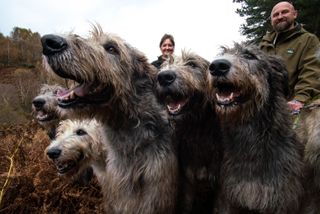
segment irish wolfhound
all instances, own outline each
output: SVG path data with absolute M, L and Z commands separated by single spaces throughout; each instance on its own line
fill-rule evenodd
M 47 130 L 48 136 L 52 139 L 54 138 L 55 134 L 56 128 L 61 118 L 59 114 L 58 105 L 57 93 L 64 90 L 64 88 L 58 85 L 53 85 L 43 84 L 38 95 L 33 99 L 32 104 L 33 115 L 34 115 L 40 125 L 41 125 Z
M 59 127 L 58 125 L 56 137 L 46 149 L 46 154 L 53 162 L 56 166 L 59 174 L 70 176 L 78 175 L 79 173 L 92 166 L 95 174 L 97 177 L 99 182 L 102 182 L 105 173 L 108 142 L 102 125 L 96 119 L 72 120 L 68 119 L 60 122 Z
M 55 73 L 64 78 L 74 80 L 80 84 L 59 97 L 59 106 L 66 108 L 86 108 L 99 119 L 106 128 L 105 132 L 110 143 L 107 159 L 106 172 L 102 185 L 104 196 L 105 207 L 107 213 L 175 213 L 178 171 L 177 159 L 171 139 L 171 131 L 165 109 L 157 101 L 153 91 L 154 83 L 151 76 L 156 70 L 147 60 L 144 55 L 117 36 L 103 33 L 99 27 L 95 27 L 90 38 L 85 39 L 75 35 L 69 35 L 65 37 L 54 35 L 47 35 L 42 37 L 43 52 L 48 64 Z
M 302 157 L 303 153 L 303 145 L 298 141 L 293 129 L 285 96 L 287 92 L 287 72 L 282 62 L 275 57 L 267 55 L 255 48 L 245 48 L 237 44 L 233 49 L 225 49 L 221 56 L 214 60 L 209 66 L 210 74 L 210 95 L 216 106 L 216 111 L 221 121 L 221 126 L 223 134 L 224 150 L 224 155 L 221 168 L 221 192 L 218 213 L 234 213 L 251 212 L 280 214 L 297 213 L 303 191 L 302 183 L 303 167 Z
M 302 211 L 300 212 L 303 214 L 315 214 L 319 212 L 320 208 L 320 144 L 320 99 L 318 99 L 313 101 L 309 104 L 305 106 L 300 113 L 300 115 L 296 116 L 296 121 L 295 125 L 297 132 L 301 138 L 305 145 L 305 153 L 304 159 L 306 163 L 307 172 L 306 187 L 306 195 L 303 201 L 304 202 Z M 316 55 L 320 62 L 320 50 L 319 48 Z
M 60 96 L 64 96 L 67 90 L 67 89 L 63 87 L 56 84 L 54 85 L 43 84 L 38 95 L 33 99 L 32 104 L 32 113 L 40 125 L 41 125 L 48 131 L 49 137 L 53 140 L 55 129 L 61 120 L 68 119 L 78 119 L 91 117 L 95 116 L 85 108 L 75 108 L 77 109 L 67 108 L 69 109 L 60 108 L 58 104 L 58 100 Z
M 58 94 L 63 91 L 65 91 L 65 89 L 57 84 L 53 85 L 43 84 L 38 95 L 33 99 L 32 104 L 33 114 L 37 120 L 39 124 L 43 126 L 46 130 L 50 139 L 53 140 L 56 134 L 56 129 L 60 121 L 67 118 L 73 118 L 71 117 L 77 118 L 75 112 L 66 112 L 62 113 L 61 109 L 58 106 Z M 93 171 L 91 167 L 87 167 L 82 173 L 75 177 L 74 181 L 81 185 L 85 185 L 89 183 L 93 175 Z
M 306 191 L 306 195 L 303 201 L 304 205 L 303 206 L 302 214 L 315 214 L 319 212 L 320 208 L 320 150 L 320 100 L 316 100 L 311 103 L 305 106 L 300 113 L 301 114 L 296 116 L 296 130 L 305 146 L 305 153 L 304 159 L 306 164 L 307 174 L 306 185 L 305 187 Z
M 211 213 L 213 209 L 214 193 L 216 190 L 217 178 L 219 174 L 219 168 L 221 159 L 220 134 L 219 125 L 212 107 L 206 98 L 207 71 L 209 62 L 197 55 L 189 52 L 183 51 L 181 57 L 177 57 L 173 63 L 165 62 L 157 77 L 158 81 L 156 89 L 159 100 L 166 106 L 169 113 L 175 129 L 175 133 L 178 143 L 179 166 L 181 167 L 181 180 L 178 200 L 179 206 L 179 213 Z

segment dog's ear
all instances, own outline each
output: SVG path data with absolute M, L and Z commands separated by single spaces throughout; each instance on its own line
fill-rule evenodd
M 270 62 L 273 73 L 274 78 L 276 78 L 275 80 L 281 84 L 282 86 L 282 91 L 286 99 L 288 99 L 290 94 L 289 86 L 288 73 L 286 66 L 283 61 L 283 60 L 276 56 L 269 56 L 269 62 Z

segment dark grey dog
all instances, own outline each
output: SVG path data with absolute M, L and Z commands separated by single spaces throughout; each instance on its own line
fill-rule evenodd
M 219 124 L 213 108 L 206 96 L 207 82 L 207 70 L 210 63 L 198 55 L 189 52 L 183 51 L 181 56 L 175 58 L 174 63 L 165 62 L 157 76 L 158 84 L 157 82 L 156 89 L 159 100 L 166 106 L 175 130 L 175 136 L 178 143 L 178 148 L 179 164 L 181 172 L 180 188 L 178 201 L 180 213 L 212 213 L 215 193 L 217 192 L 217 184 L 222 153 L 220 144 L 221 138 Z
M 305 184 L 306 194 L 303 201 L 303 208 L 300 214 L 315 214 L 319 212 L 320 208 L 320 144 L 320 100 L 318 99 L 309 104 L 305 106 L 300 113 L 300 115 L 296 115 L 295 123 L 297 132 L 305 146 L 304 160 L 305 160 L 307 172 L 306 180 Z
M 303 172 L 303 164 L 302 160 L 303 152 L 303 145 L 298 141 L 292 126 L 292 122 L 286 102 L 287 86 L 287 72 L 283 63 L 275 57 L 267 55 L 255 48 L 246 48 L 237 44 L 233 48 L 224 50 L 221 56 L 216 58 L 209 66 L 209 71 L 211 75 L 209 92 L 215 104 L 217 113 L 221 122 L 221 126 L 223 131 L 224 153 L 221 170 L 221 192 L 218 213 L 260 213 L 287 214 L 298 213 L 300 203 L 303 192 L 302 182 Z

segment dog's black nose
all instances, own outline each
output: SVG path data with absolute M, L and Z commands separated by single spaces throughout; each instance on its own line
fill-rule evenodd
M 49 35 L 44 35 L 41 39 L 41 41 L 43 49 L 43 54 L 49 56 L 47 55 L 52 55 L 56 53 L 62 52 L 64 50 L 68 47 L 67 41 L 63 38 L 59 36 L 51 34 L 47 34 Z
M 53 160 L 58 158 L 60 156 L 61 152 L 61 150 L 57 148 L 52 148 L 47 151 L 47 156 L 51 159 Z
M 217 59 L 212 62 L 209 67 L 210 73 L 215 76 L 222 76 L 226 74 L 230 71 L 231 65 L 230 61 L 229 61 L 225 59 Z
M 32 103 L 36 110 L 40 110 L 45 104 L 46 101 L 44 99 L 38 98 L 37 100 L 37 98 L 33 100 Z
M 158 75 L 158 81 L 161 86 L 167 86 L 171 84 L 175 81 L 176 77 L 176 75 L 174 71 L 170 70 L 165 70 L 167 71 L 161 71 Z

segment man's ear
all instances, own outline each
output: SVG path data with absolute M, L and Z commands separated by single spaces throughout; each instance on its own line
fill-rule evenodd
M 298 15 L 298 11 L 297 10 L 293 10 L 293 14 L 295 19 L 296 19 Z

